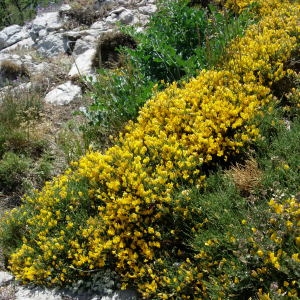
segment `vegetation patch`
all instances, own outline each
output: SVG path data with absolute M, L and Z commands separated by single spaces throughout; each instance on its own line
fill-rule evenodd
M 129 121 L 111 147 L 101 152 L 92 148 L 78 160 L 72 162 L 66 171 L 49 182 L 39 191 L 34 191 L 24 197 L 22 205 L 1 218 L 1 243 L 9 268 L 20 281 L 51 286 L 79 286 L 82 279 L 90 283 L 102 275 L 108 283 L 98 287 L 102 292 L 114 282 L 116 287 L 137 289 L 143 299 L 268 299 L 285 297 L 298 299 L 299 295 L 299 152 L 299 76 L 289 63 L 296 59 L 299 48 L 299 4 L 292 1 L 266 1 L 252 6 L 258 16 L 257 23 L 250 24 L 243 36 L 239 36 L 226 47 L 226 52 L 217 61 L 217 68 L 203 69 L 196 75 L 185 81 L 171 82 L 162 91 L 158 85 L 152 91 L 152 96 L 140 110 L 136 121 Z M 110 88 L 116 94 L 112 108 L 130 106 L 129 89 L 135 81 L 122 68 L 103 73 L 103 77 L 113 73 L 112 81 L 120 83 L 121 90 Z M 227 1 L 237 15 L 243 12 L 251 1 Z M 104 117 L 103 102 L 97 101 L 91 123 Z M 282 92 L 285 98 L 278 98 L 276 82 L 291 81 Z M 147 75 L 142 71 L 142 78 L 147 83 L 156 81 L 146 76 L 162 74 L 156 71 Z M 141 85 L 137 85 L 138 96 L 143 90 Z M 162 77 L 169 81 L 168 74 Z M 221 16 L 217 11 L 213 16 Z

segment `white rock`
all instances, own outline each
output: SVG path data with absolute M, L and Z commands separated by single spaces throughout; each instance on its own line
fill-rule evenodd
M 50 12 L 48 13 L 44 13 L 40 15 L 37 16 L 31 23 L 31 27 L 30 34 L 33 40 L 35 41 L 39 39 L 41 30 L 45 30 L 48 32 L 58 31 L 59 29 L 63 27 L 63 23 L 59 18 L 59 12 Z
M 0 31 L 0 50 L 6 47 L 6 41 L 8 37 L 6 33 L 2 31 Z
M 2 286 L 8 283 L 13 280 L 13 276 L 10 273 L 6 272 L 0 271 L 0 286 Z
M 138 9 L 140 13 L 147 15 L 151 15 L 155 13 L 157 9 L 156 5 L 151 4 L 149 5 L 139 7 L 139 9 Z
M 60 7 L 59 12 L 65 12 L 70 10 L 71 8 L 72 7 L 68 4 L 64 4 Z
M 12 45 L 20 41 L 28 38 L 29 36 L 28 32 L 24 29 L 21 29 L 21 30 L 17 32 L 10 36 L 9 37 L 6 42 L 8 45 Z
M 102 31 L 107 29 L 105 22 L 101 20 L 102 21 L 98 21 L 92 24 L 90 28 L 91 29 L 101 30 Z
M 63 300 L 63 299 L 62 295 L 57 294 L 53 291 L 40 288 L 31 289 L 24 287 L 19 286 L 18 285 L 16 295 L 15 293 L 16 300 Z
M 134 15 L 132 11 L 127 9 L 125 10 L 124 11 L 120 13 L 119 17 L 119 21 L 123 24 L 128 25 L 133 21 Z
M 96 53 L 96 49 L 89 49 L 83 53 L 76 58 L 75 62 L 72 66 L 70 72 L 69 70 L 68 76 L 72 78 L 73 77 L 89 75 L 94 73 L 93 61 Z
M 75 85 L 70 81 L 67 82 L 58 86 L 47 94 L 44 100 L 48 103 L 56 105 L 64 105 L 69 104 L 69 103 L 77 98 L 81 97 L 81 89 L 79 86 Z
M 0 32 L 0 50 L 7 47 L 12 45 L 28 37 L 28 32 L 20 26 L 18 25 L 12 25 L 10 26 L 5 28 L 1 31 Z
M 113 10 L 112 12 L 111 10 L 111 14 L 120 15 L 124 10 L 125 12 L 126 8 L 122 6 L 118 8 Z
M 0 32 L 3 33 L 8 37 L 12 36 L 22 30 L 22 27 L 18 25 L 13 25 L 9 26 L 5 28 Z
M 33 47 L 34 43 L 34 42 L 31 37 L 28 37 L 8 47 L 7 47 L 0 51 L 4 53 L 8 53 L 18 48 L 21 49 L 29 49 Z
M 50 34 L 48 35 L 37 43 L 37 51 L 42 55 L 46 57 L 51 57 L 55 56 L 59 54 L 66 53 L 68 49 L 67 40 L 62 33 L 53 33 L 55 34 Z
M 138 5 L 139 6 L 143 6 L 151 4 L 155 4 L 156 0 L 143 0 L 139 2 Z
M 77 56 L 78 56 L 84 53 L 88 50 L 95 47 L 96 38 L 93 36 L 87 36 L 80 39 L 79 39 L 75 42 L 75 46 L 73 50 L 73 54 Z M 72 73 L 74 71 L 73 69 Z

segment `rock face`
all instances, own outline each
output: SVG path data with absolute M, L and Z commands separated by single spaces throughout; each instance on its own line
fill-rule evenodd
M 24 26 L 12 25 L 3 29 L 0 33 L 0 96 L 13 84 L 13 89 L 19 84 L 24 84 L 24 80 L 19 82 L 16 80 L 25 75 L 28 81 L 33 80 L 42 76 L 44 81 L 47 74 L 57 70 L 57 57 L 68 56 L 72 56 L 73 64 L 69 65 L 69 70 L 64 70 L 65 74 L 60 74 L 66 81 L 83 76 L 93 76 L 99 65 L 94 65 L 98 44 L 104 34 L 118 30 L 118 24 L 129 25 L 135 25 L 140 29 L 148 22 L 149 18 L 156 10 L 155 0 L 133 0 L 129 1 L 121 0 L 95 0 L 92 9 L 85 11 L 83 10 L 78 13 L 69 5 L 62 5 L 54 10 L 47 11 L 47 8 L 41 10 L 35 18 Z M 54 88 L 49 79 L 49 86 L 47 90 L 45 101 L 54 105 L 64 105 L 69 103 L 80 95 L 78 91 L 79 87 L 69 89 L 70 83 L 59 82 L 57 88 Z M 17 55 L 18 59 L 13 59 L 14 62 L 20 61 L 19 73 L 14 73 L 10 78 L 1 68 L 1 63 L 5 60 L 11 60 L 11 55 Z M 87 27 L 85 23 L 80 24 L 81 14 L 87 14 L 93 12 L 93 19 L 98 13 L 99 17 L 94 23 Z M 58 92 L 60 97 L 53 100 L 52 95 L 57 95 Z M 40 84 L 32 82 L 33 87 Z M 51 85 L 53 91 L 48 89 Z M 76 15 L 76 20 L 72 19 Z M 26 70 L 26 74 L 22 71 Z M 71 11 L 74 13 L 67 13 Z

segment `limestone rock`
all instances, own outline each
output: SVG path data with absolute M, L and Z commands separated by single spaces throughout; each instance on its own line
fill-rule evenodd
M 83 53 L 76 58 L 75 62 L 72 66 L 70 72 L 69 70 L 68 76 L 71 78 L 80 76 L 89 75 L 94 73 L 93 61 L 96 53 L 96 49 L 89 49 Z
M 60 19 L 59 16 L 59 12 L 48 12 L 37 16 L 31 23 L 30 35 L 34 41 L 36 41 L 41 37 L 43 37 L 43 32 L 52 32 L 57 31 L 63 27 L 63 23 Z
M 134 16 L 133 11 L 130 10 L 123 7 L 119 7 L 118 9 L 113 10 L 110 14 L 106 19 L 106 22 L 111 25 L 115 24 L 119 22 L 122 24 L 127 25 L 131 24 L 132 20 L 133 22 Z
M 68 42 L 67 40 L 62 33 L 54 33 L 56 34 L 52 34 L 45 36 L 45 38 L 37 42 L 37 51 L 42 55 L 46 57 L 51 57 L 56 56 L 60 54 L 68 52 L 69 46 L 68 47 Z
M 150 4 L 151 5 L 147 5 L 139 7 L 139 12 L 145 15 L 151 15 L 156 12 L 157 8 L 156 5 Z
M 70 81 L 67 82 L 58 86 L 54 89 L 49 92 L 44 99 L 46 103 L 48 103 L 56 105 L 64 105 L 69 104 L 69 103 L 77 98 L 81 97 L 81 89 L 79 86 L 75 85 Z
M 13 280 L 13 276 L 9 273 L 8 272 L 0 271 L 0 286 L 6 285 L 7 284 Z
M 1 31 L 0 32 L 0 50 L 1 50 L 14 44 L 24 39 L 28 38 L 28 33 L 25 29 L 18 25 L 12 25 L 10 26 L 5 28 Z

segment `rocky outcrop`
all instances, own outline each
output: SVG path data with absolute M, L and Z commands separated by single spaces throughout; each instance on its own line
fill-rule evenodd
M 11 26 L 4 28 L 0 33 L 0 50 L 4 49 L 12 45 L 16 44 L 16 43 L 25 39 L 28 38 L 29 34 L 26 30 L 26 28 L 24 28 L 18 25 L 11 25 Z
M 4 60 L 17 61 L 21 62 L 22 68 L 27 69 L 26 78 L 27 82 L 33 80 L 51 72 L 57 68 L 56 63 L 56 58 L 63 56 L 72 56 L 73 63 L 62 78 L 57 87 L 53 86 L 53 92 L 49 90 L 45 91 L 46 101 L 55 105 L 62 105 L 70 103 L 74 99 L 78 99 L 79 93 L 72 94 L 69 89 L 70 82 L 65 83 L 64 80 L 68 81 L 83 76 L 93 76 L 99 65 L 95 65 L 97 51 L 99 41 L 103 35 L 117 30 L 119 24 L 128 25 L 134 25 L 142 29 L 147 23 L 149 18 L 156 10 L 155 0 L 137 0 L 133 1 L 115 0 L 97 0 L 91 9 L 83 12 L 86 14 L 92 13 L 94 18 L 100 16 L 90 25 L 80 24 L 81 13 L 75 14 L 73 8 L 69 5 L 63 5 L 54 11 L 45 9 L 39 11 L 37 16 L 31 21 L 24 26 L 14 25 L 4 28 L 0 33 L 0 65 Z M 11 78 L 7 78 L 5 72 L 1 71 L 0 67 L 0 96 L 12 85 L 14 89 L 19 84 L 23 84 L 25 80 L 18 82 L 20 78 L 17 73 Z M 39 83 L 32 82 L 32 87 L 39 86 Z M 56 100 L 49 100 L 53 95 L 56 95 Z M 12 59 L 12 55 L 17 55 L 18 59 Z M 53 85 L 50 81 L 48 88 Z M 73 20 L 74 16 L 80 19 Z M 77 92 L 79 87 L 77 85 L 76 91 Z
M 93 61 L 96 54 L 96 49 L 92 48 L 90 48 L 83 53 L 78 56 L 71 69 L 68 74 L 69 77 L 72 78 L 80 76 L 86 76 L 94 73 Z

